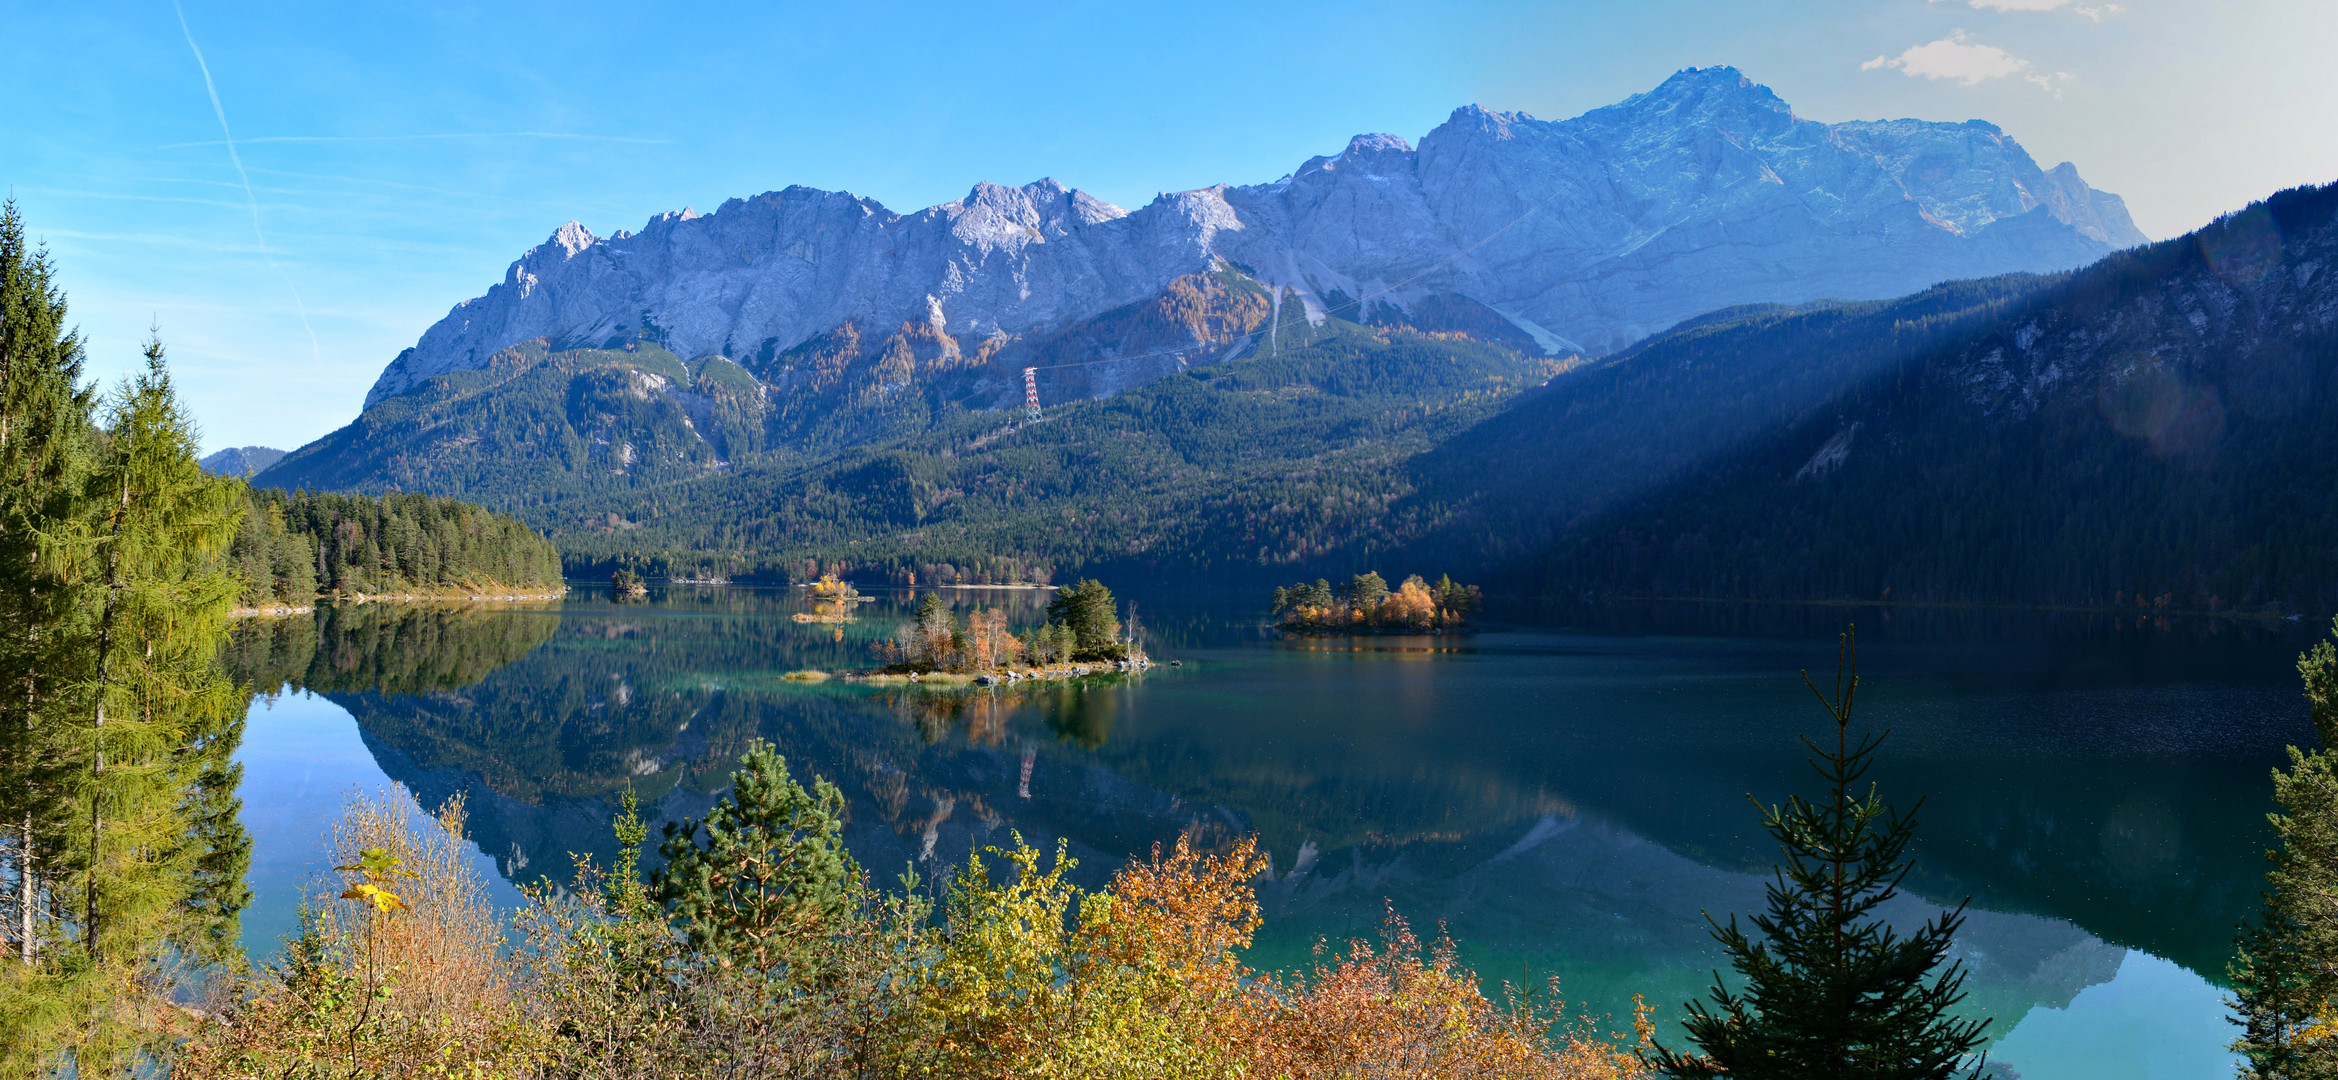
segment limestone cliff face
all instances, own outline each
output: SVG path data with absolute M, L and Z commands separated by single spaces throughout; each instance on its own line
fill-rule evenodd
M 796 187 L 726 203 L 711 214 L 665 213 L 637 232 L 599 238 L 572 221 L 516 261 L 502 283 L 457 307 L 387 368 L 368 395 L 369 406 L 441 373 L 482 368 L 501 349 L 542 337 L 557 347 L 655 340 L 682 357 L 724 354 L 752 370 L 841 327 L 930 326 L 966 351 L 1018 361 L 1013 342 L 1061 341 L 1087 320 L 1162 296 L 1172 282 L 1228 262 L 1305 304 L 1311 316 L 1372 317 L 1462 298 L 1499 313 L 1546 352 L 1609 352 L 1692 315 L 1734 303 L 1895 296 L 1947 278 L 2072 267 L 2142 241 L 2118 197 L 2093 190 L 2066 163 L 2047 171 L 1994 125 L 1906 120 L 1823 124 L 1798 118 L 1774 94 L 1727 67 L 1682 71 L 1652 91 L 1566 121 L 1464 107 L 1414 147 L 1395 135 L 1359 135 L 1338 157 L 1317 157 L 1275 183 L 1171 193 L 1132 213 L 1046 179 L 1017 189 L 979 183 L 962 199 L 905 215 L 858 196 Z

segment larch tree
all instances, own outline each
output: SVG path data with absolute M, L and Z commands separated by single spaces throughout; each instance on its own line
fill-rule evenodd
M 199 465 L 195 427 L 176 399 L 159 341 L 146 347 L 147 367 L 110 396 L 80 496 L 80 513 L 50 539 L 50 557 L 62 563 L 66 587 L 80 596 L 68 671 L 76 710 L 76 826 L 69 829 L 63 882 L 80 944 L 73 1057 L 78 1071 L 115 1069 L 155 1036 L 149 1012 L 156 973 L 172 954 L 218 955 L 233 944 L 249 848 L 236 817 L 234 745 L 247 698 L 216 665 L 228 611 L 244 588 L 224 559 L 245 505 L 242 480 L 212 476 Z

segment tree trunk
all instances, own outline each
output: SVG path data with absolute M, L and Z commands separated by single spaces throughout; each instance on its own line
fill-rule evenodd
M 105 763 L 102 737 L 106 714 L 106 696 L 109 687 L 111 639 L 122 585 L 120 570 L 120 541 L 130 500 L 130 476 L 122 477 L 120 499 L 111 532 L 107 555 L 107 595 L 98 630 L 90 804 L 91 840 L 87 877 L 85 923 L 87 952 L 94 961 L 100 957 L 99 877 L 102 839 L 101 778 Z
M 37 951 L 34 938 L 37 889 L 33 821 L 32 813 L 28 809 L 21 824 L 18 873 L 19 959 L 29 967 L 35 962 Z

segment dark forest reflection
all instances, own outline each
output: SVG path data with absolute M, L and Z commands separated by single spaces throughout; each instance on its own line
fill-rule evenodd
M 1260 959 L 1301 964 L 1314 937 L 1368 930 L 1389 898 L 1418 920 L 1444 919 L 1490 974 L 1558 970 L 1602 1008 L 1632 990 L 1686 994 L 1713 960 L 1698 911 L 1751 910 L 1770 856 L 1743 796 L 1776 799 L 1802 780 L 1799 743 L 1812 711 L 1793 672 L 1827 653 L 1810 638 L 1691 638 L 1688 615 L 1662 613 L 1663 638 L 1514 631 L 1468 637 L 1270 640 L 1238 604 L 1147 605 L 1155 656 L 1184 666 L 1062 684 L 936 689 L 791 682 L 789 671 L 858 667 L 905 616 L 911 594 L 883 593 L 844 622 L 795 620 L 814 607 L 800 592 L 707 588 L 668 591 L 640 605 L 573 597 L 560 611 L 332 609 L 314 621 L 246 625 L 230 656 L 253 680 L 319 691 L 353 715 L 376 762 L 428 805 L 468 790 L 477 840 L 514 880 L 565 876 L 571 852 L 609 856 L 612 802 L 630 784 L 662 819 L 703 813 L 750 739 L 771 738 L 796 768 L 833 779 L 850 799 L 849 844 L 875 874 L 915 863 L 924 877 L 1008 833 L 1068 840 L 1089 881 L 1181 830 L 1209 841 L 1255 832 L 1275 860 Z M 1872 720 L 1895 728 L 1879 778 L 1895 800 L 1925 799 L 1915 889 L 1929 897 L 1974 897 L 1984 997 L 2015 1011 L 2108 979 L 2129 946 L 2215 977 L 2256 891 L 2266 769 L 2305 725 L 2285 664 L 2300 646 L 2282 630 L 2075 626 L 1999 630 L 1865 616 L 1862 630 Z M 944 590 L 958 607 L 1044 604 L 1037 591 Z

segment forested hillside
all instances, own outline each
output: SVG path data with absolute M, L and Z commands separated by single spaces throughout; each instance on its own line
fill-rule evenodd
M 1475 572 L 1537 555 L 1562 534 L 1604 509 L 1640 497 L 1742 453 L 1747 446 L 1820 412 L 1831 417 L 1838 394 L 1875 374 L 1969 339 L 2054 278 L 2012 275 L 1980 281 L 1950 283 L 1892 301 L 1742 308 L 1715 312 L 1544 387 L 1408 463 L 1409 485 L 1418 493 L 1396 506 L 1392 517 L 1418 529 L 1389 537 L 1410 554 Z
M 925 436 L 1021 390 L 1020 374 L 996 361 L 997 341 L 954 338 L 939 326 L 910 320 L 892 328 L 846 324 L 798 345 L 741 356 L 702 355 L 687 361 L 667 350 L 655 327 L 585 348 L 541 338 L 499 350 L 478 370 L 452 370 L 369 407 L 356 421 L 274 464 L 260 482 L 288 488 L 433 491 L 554 520 L 540 505 L 585 495 L 634 493 L 727 471 L 800 467 L 857 447 Z M 1246 346 L 1278 310 L 1263 285 L 1222 263 L 1214 273 L 1177 278 L 1156 295 L 1024 344 L 1027 361 L 1043 366 L 1039 388 L 1049 403 L 1090 397 Z M 1304 327 L 1303 309 L 1294 302 L 1285 321 Z
M 1457 336 L 1328 320 L 1320 328 L 1291 317 L 1280 340 L 1245 358 L 1201 366 L 1114 397 L 1053 408 L 1036 424 L 998 412 L 965 415 L 924 434 L 854 450 L 807 467 L 742 469 L 650 490 L 613 491 L 522 512 L 542 519 L 573 565 L 631 559 L 676 572 L 758 572 L 806 577 L 823 565 L 924 580 L 1016 580 L 1049 570 L 1111 565 L 1170 574 L 1209 569 L 1257 573 L 1341 551 L 1374 549 L 1396 527 L 1389 509 L 1412 492 L 1401 463 L 1496 410 L 1519 390 L 1546 381 L 1564 362 L 1524 357 L 1497 346 Z
M 2287 191 L 2190 235 L 2117 255 L 1989 313 L 1986 321 L 1842 388 L 1732 455 L 1577 527 L 1551 548 L 1513 563 L 1514 578 L 1555 593 L 1808 599 L 1865 598 L 2101 605 L 2138 609 L 2325 611 L 2338 604 L 2338 282 L 2338 186 Z M 1753 320 L 1713 330 L 1709 348 L 1743 357 L 1814 346 L 1810 319 Z
M 1499 314 L 1456 297 L 1405 309 L 1335 293 L 1316 311 L 1226 265 L 1177 281 L 1161 295 L 1068 328 L 1036 346 L 1045 417 L 1031 424 L 1016 410 L 983 409 L 1001 377 L 984 350 L 917 323 L 884 338 L 847 329 L 766 357 L 681 359 L 649 339 L 606 349 L 557 349 L 539 340 L 503 351 L 482 371 L 453 371 L 372 407 L 352 425 L 294 453 L 257 479 L 265 485 L 448 492 L 516 515 L 547 532 L 580 574 L 625 564 L 674 575 L 814 576 L 821 568 L 871 571 L 896 580 L 1045 581 L 1055 570 L 1112 564 L 1162 572 L 1247 566 L 1257 572 L 1394 536 L 1389 507 L 1412 492 L 1400 465 L 1577 361 L 1531 354 L 1532 342 Z M 320 563 L 319 588 L 376 592 L 361 580 L 336 585 L 331 560 Z M 373 566 L 378 560 L 344 545 L 344 566 Z

